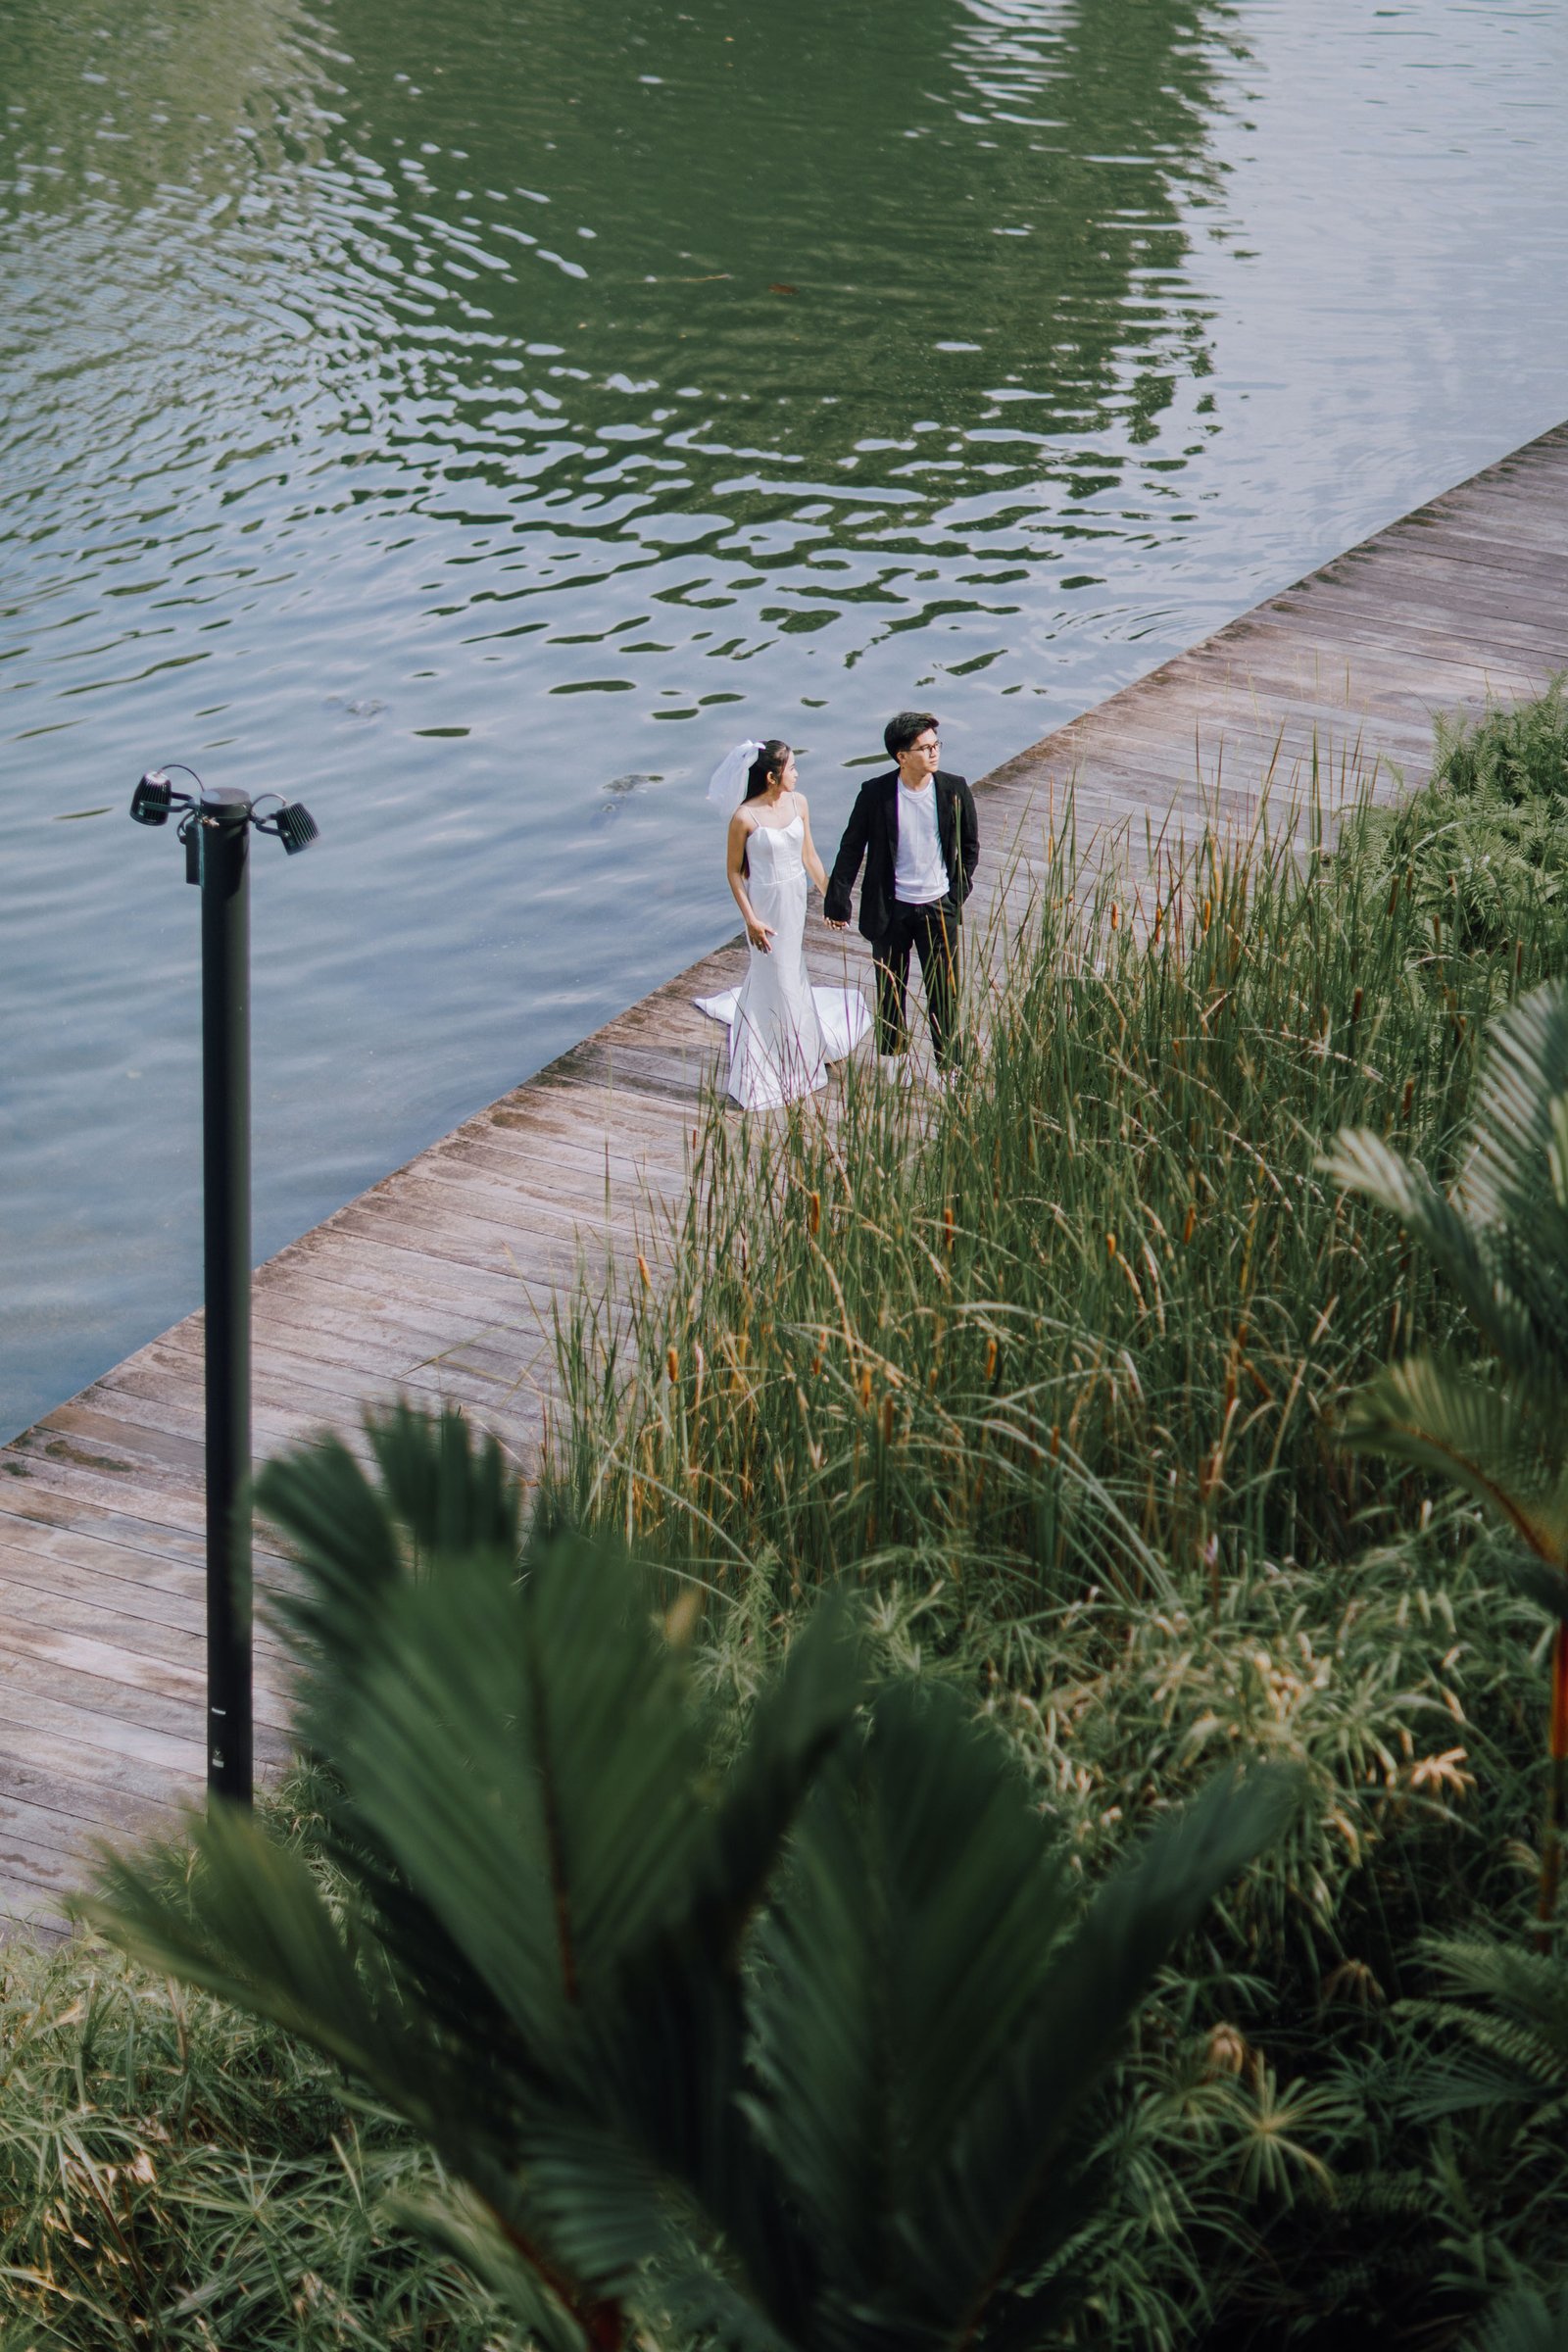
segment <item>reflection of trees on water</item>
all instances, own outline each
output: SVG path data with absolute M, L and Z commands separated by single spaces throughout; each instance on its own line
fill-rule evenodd
M 344 137 L 383 165 L 420 249 L 420 295 L 452 322 L 451 380 L 487 450 L 469 452 L 475 468 L 515 481 L 522 441 L 560 486 L 605 449 L 566 453 L 562 439 L 645 423 L 652 442 L 680 420 L 653 420 L 681 392 L 692 416 L 660 503 L 689 504 L 694 489 L 733 479 L 735 454 L 780 457 L 817 478 L 941 497 L 1038 476 L 1046 434 L 1142 439 L 1179 375 L 1204 372 L 1201 324 L 1183 289 L 1184 214 L 1210 174 L 1203 145 L 1224 7 L 1198 1 L 928 0 L 853 14 L 830 0 L 759 11 L 728 0 L 694 23 L 650 0 L 621 13 L 616 36 L 579 0 L 548 0 L 520 15 L 493 0 L 455 20 L 417 0 L 338 0 L 334 32 L 353 53 Z M 508 433 L 483 424 L 498 392 L 507 395 Z M 492 355 L 523 360 L 510 386 L 493 371 Z M 529 414 L 525 385 L 562 404 Z M 616 481 L 638 472 L 623 443 Z
M 313 85 L 320 64 L 299 40 L 299 12 L 290 0 L 116 0 L 112 8 L 87 0 L 6 0 L 0 11 L 0 89 L 7 136 L 0 150 L 0 182 L 8 191 L 7 214 L 89 215 L 98 203 L 129 216 L 176 186 L 213 195 L 253 175 L 244 141 L 314 101 Z
M 460 563 L 485 563 L 475 526 L 501 523 L 515 564 L 537 546 L 530 585 L 557 589 L 581 570 L 572 550 L 614 543 L 613 568 L 702 546 L 775 575 L 797 559 L 803 522 L 848 557 L 781 625 L 808 628 L 887 586 L 883 567 L 919 532 L 1014 561 L 1088 489 L 1116 480 L 1183 381 L 1206 371 L 1201 319 L 1185 282 L 1186 216 L 1212 178 L 1204 144 L 1227 0 L 917 0 L 853 13 L 834 0 L 708 0 L 701 13 L 640 0 L 612 15 L 584 0 L 128 0 L 100 24 L 85 0 L 21 0 L 0 32 L 13 111 L 0 164 L 27 192 L 17 233 L 42 292 L 23 348 L 1 349 L 13 420 L 0 439 L 58 476 L 58 542 L 101 536 L 95 484 L 147 482 L 148 521 L 173 485 L 217 494 L 273 465 L 272 535 L 312 530 L 324 500 L 415 509 L 466 533 Z M 47 397 L 63 348 L 75 374 L 69 416 Z M 200 553 L 213 516 L 190 514 L 168 529 Z
M 315 92 L 320 62 L 302 49 L 287 0 L 24 0 L 0 5 L 0 234 L 11 268 L 11 297 L 0 311 L 0 511 L 49 485 L 43 513 L 29 512 L 24 556 L 38 596 L 59 592 L 47 569 L 57 552 L 71 574 L 90 548 L 176 543 L 192 534 L 177 511 L 183 481 L 288 433 L 299 403 L 298 329 L 282 291 L 304 253 L 292 184 L 319 158 L 323 123 Z M 144 542 L 134 536 L 141 520 L 157 525 Z

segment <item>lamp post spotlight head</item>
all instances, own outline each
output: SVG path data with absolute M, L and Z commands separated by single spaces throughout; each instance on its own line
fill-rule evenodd
M 167 823 L 174 794 L 168 775 L 160 768 L 143 773 L 134 790 L 129 812 L 133 820 L 150 827 L 162 826 Z
M 286 854 L 292 857 L 302 852 L 318 837 L 318 826 L 302 803 L 284 804 L 277 813 L 274 827 Z

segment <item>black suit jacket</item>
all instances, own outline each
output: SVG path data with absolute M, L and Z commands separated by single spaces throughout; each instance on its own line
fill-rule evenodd
M 860 895 L 859 931 L 873 944 L 887 934 L 893 917 L 898 838 L 898 769 L 869 777 L 860 788 L 830 875 L 824 909 L 828 920 L 847 921 L 852 910 L 852 893 L 863 859 L 866 873 Z M 940 903 L 950 922 L 960 921 L 962 906 L 971 892 L 978 856 L 978 827 L 972 794 L 964 777 L 939 770 L 934 778 L 940 847 L 949 881 L 948 896 Z

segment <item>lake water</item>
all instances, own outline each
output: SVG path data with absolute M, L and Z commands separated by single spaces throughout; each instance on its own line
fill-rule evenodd
M 154 760 L 187 760 L 210 781 L 303 797 L 322 841 L 297 861 L 259 842 L 255 859 L 256 1246 L 265 1255 L 735 928 L 705 776 L 742 733 L 793 740 L 828 846 L 890 709 L 914 701 L 940 712 L 950 762 L 977 774 L 1336 551 L 1568 414 L 1562 221 L 1568 215 L 1568 14 L 1559 1 L 1144 0 L 633 0 L 613 11 L 572 0 L 6 0 L 0 16 L 0 1432 L 18 1428 L 199 1300 L 197 907 L 172 838 L 126 822 L 129 787 Z

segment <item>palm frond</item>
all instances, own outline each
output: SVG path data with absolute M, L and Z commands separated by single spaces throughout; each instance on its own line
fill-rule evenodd
M 1560 1392 L 1568 1378 L 1568 991 L 1555 982 L 1533 992 L 1497 1018 L 1489 1035 L 1458 1179 L 1451 1196 L 1446 1196 L 1419 1165 L 1406 1162 L 1370 1130 L 1342 1130 L 1323 1164 L 1341 1185 L 1392 1209 L 1450 1281 L 1478 1327 L 1511 1372 Z
M 385 2218 L 449 2256 L 488 2290 L 540 2352 L 584 2352 L 585 2332 L 577 2315 L 552 2290 L 540 2267 L 503 2229 L 493 2209 L 465 2185 L 458 2182 L 444 2198 L 394 2196 L 386 2200 Z
M 201 1987 L 304 2038 L 341 2062 L 435 2139 L 441 2138 L 447 2102 L 439 2060 L 416 2021 L 387 1999 L 390 1984 L 373 1941 L 361 1942 L 352 1917 L 333 1913 L 304 1859 L 274 1844 L 247 1813 L 220 1803 L 189 1822 L 189 1869 L 180 1872 L 173 1852 L 161 1850 L 137 1865 L 106 1851 L 100 1860 L 96 1894 L 77 1899 L 76 1912 L 143 1965 Z
M 1460 1213 L 1490 1236 L 1499 1274 L 1520 1298 L 1543 1341 L 1556 1349 L 1559 1363 L 1568 1352 L 1568 1164 L 1564 1158 L 1564 1104 L 1568 1098 L 1568 990 L 1555 981 L 1531 993 L 1497 1018 L 1489 1035 L 1470 1125 L 1470 1148 L 1455 1191 Z
M 977 1726 L 954 1686 L 898 1683 L 864 1697 L 858 1648 L 834 1610 L 797 1638 L 727 1775 L 713 1774 L 684 1663 L 656 1630 L 647 1585 L 623 1555 L 563 1533 L 518 1554 L 509 1514 L 463 1432 L 405 1423 L 377 1432 L 378 1485 L 344 1456 L 281 1465 L 267 1487 L 301 1548 L 295 1635 L 309 1648 L 339 1885 L 221 1808 L 196 1829 L 190 1873 L 108 1861 L 90 1916 L 128 1950 L 313 2040 L 419 2127 L 468 2192 L 445 2234 L 552 2346 L 620 2342 L 628 2309 L 647 2308 L 741 2352 L 881 2352 L 968 2341 L 1021 2348 L 1081 2299 L 1080 2238 L 1104 2199 L 1086 2106 L 1110 2049 L 1162 1960 L 1221 1884 L 1282 1826 L 1292 1797 L 1278 1775 L 1225 1781 L 1159 1833 L 1079 1920 L 1072 1878 L 998 1734 Z
M 546 2037 L 681 1900 L 702 1824 L 695 1787 L 701 1761 L 675 1660 L 638 1608 L 633 1581 L 603 1552 L 567 1537 L 542 1555 L 521 1583 L 495 1553 L 449 1561 L 440 1580 L 403 1586 L 387 1601 L 381 1643 L 338 1750 L 357 1808 L 412 1886 L 437 1891 L 444 1923 L 521 2031 Z
M 1341 1130 L 1322 1159 L 1323 1172 L 1347 1192 L 1357 1193 L 1390 1211 L 1422 1246 L 1458 1294 L 1472 1317 L 1506 1363 L 1530 1352 L 1530 1327 L 1520 1300 L 1498 1284 L 1497 1266 L 1484 1237 L 1419 1164 L 1402 1158 L 1380 1135 L 1364 1128 Z
M 1551 2300 L 1532 2289 L 1519 2289 L 1494 2304 L 1476 2335 L 1472 2338 L 1467 2352 L 1564 2352 L 1568 2345 L 1568 2285 L 1564 2285 Z
M 264 1467 L 256 1482 L 257 1506 L 282 1530 L 303 1572 L 299 1584 L 272 1604 L 299 1658 L 295 1697 L 297 1735 L 308 1750 L 330 1756 L 363 1670 L 377 1654 L 386 1595 L 406 1580 L 440 1576 L 442 1559 L 484 1547 L 516 1561 L 520 1544 L 518 1504 L 496 1441 L 478 1437 L 461 1415 L 451 1410 L 432 1420 L 400 1403 L 383 1415 L 367 1417 L 366 1430 L 379 1484 L 336 1437 L 297 1447 Z
M 1190 1807 L 1154 1832 L 1136 1858 L 1102 1888 L 1083 1923 L 1044 1977 L 1032 2012 L 970 2108 L 945 2161 L 935 2170 L 906 2217 L 904 2251 L 919 2305 L 940 2321 L 947 2342 L 984 2342 L 1011 2299 L 1025 2292 L 1045 2262 L 1063 2251 L 1063 2230 L 1076 2225 L 1070 2188 L 1082 2155 L 1072 2147 L 1085 2100 L 1161 1963 L 1199 1919 L 1215 1892 L 1282 1832 L 1299 1800 L 1297 1779 L 1289 1771 L 1266 1769 L 1246 1777 L 1222 1774 Z
M 1390 1366 L 1356 1396 L 1348 1412 L 1343 1433 L 1347 1445 L 1383 1451 L 1450 1480 L 1467 1490 L 1544 1560 L 1558 1557 L 1565 1533 L 1556 1492 L 1560 1462 L 1543 1461 L 1543 1446 L 1553 1440 L 1560 1450 L 1564 1433 L 1543 1430 L 1518 1392 L 1487 1370 L 1459 1366 L 1435 1356 L 1420 1356 Z

